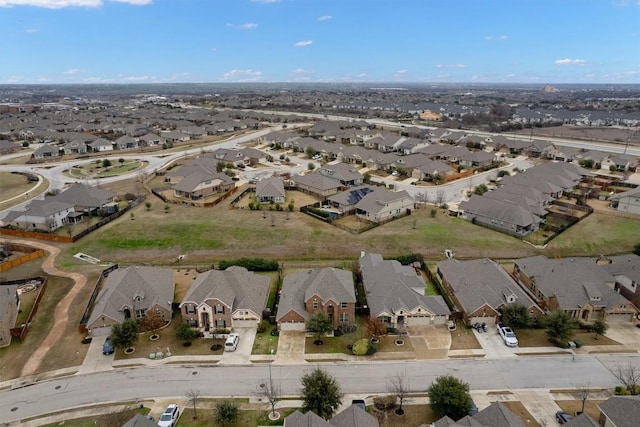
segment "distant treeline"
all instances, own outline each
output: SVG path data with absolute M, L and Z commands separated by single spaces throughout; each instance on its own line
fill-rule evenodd
M 240 258 L 233 260 L 220 260 L 218 267 L 221 270 L 225 270 L 229 267 L 234 266 L 240 266 L 245 268 L 250 271 L 277 271 L 279 267 L 278 261 L 269 259 L 259 258 Z

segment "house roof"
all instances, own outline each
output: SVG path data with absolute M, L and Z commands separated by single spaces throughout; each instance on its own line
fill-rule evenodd
M 449 284 L 466 313 L 472 313 L 485 304 L 497 310 L 508 302 L 510 297 L 516 298 L 513 302 L 528 307 L 537 305 L 508 274 L 502 267 L 492 260 L 486 258 L 482 259 L 463 261 L 453 259 L 437 262 L 438 269 Z
M 329 178 L 317 172 L 315 172 L 305 175 L 296 175 L 291 178 L 295 183 L 304 185 L 311 188 L 321 191 L 327 191 L 336 190 L 342 186 L 340 182 L 334 179 Z
M 113 142 L 110 141 L 103 138 L 100 138 L 88 144 L 90 147 L 95 148 L 103 146 L 113 147 Z
M 271 178 L 262 179 L 256 183 L 256 195 L 259 197 L 285 197 L 285 192 L 283 180 L 278 177 L 269 177 Z
M 525 427 L 525 425 L 521 418 L 520 418 L 510 410 L 501 402 L 493 402 L 486 408 L 474 415 L 472 418 L 484 425 L 494 427 Z
M 542 255 L 537 256 L 514 260 L 520 271 L 530 278 L 534 278 L 537 289 L 547 297 L 556 296 L 560 307 L 565 310 L 577 309 L 588 303 L 610 309 L 631 303 L 612 289 L 616 279 L 604 269 L 597 265 L 594 258 L 581 258 L 549 259 Z
M 24 211 L 11 211 L 3 218 L 3 222 L 8 223 L 23 216 L 30 216 L 45 219 L 55 214 L 70 209 L 74 209 L 74 204 L 55 199 L 57 197 L 46 197 L 42 200 L 38 199 L 33 200 L 26 206 Z
M 459 209 L 468 213 L 494 219 L 498 223 L 503 222 L 509 224 L 513 224 L 524 227 L 541 222 L 541 219 L 528 210 L 516 203 L 506 200 L 499 200 L 473 194 L 468 201 L 464 201 L 459 204 Z
M 332 300 L 336 302 L 356 302 L 354 286 L 351 272 L 344 270 L 332 268 L 323 268 L 321 269 L 311 269 L 292 273 L 287 275 L 283 281 L 278 310 L 278 320 L 290 311 L 294 311 L 300 314 L 303 318 L 307 319 L 311 316 L 307 313 L 305 306 L 306 301 L 316 295 L 324 301 Z
M 304 414 L 297 410 L 291 414 L 284 419 L 284 427 L 331 427 L 330 423 L 314 413 L 310 411 Z
M 619 200 L 618 201 L 622 198 L 631 197 L 640 197 L 640 186 L 638 187 L 624 192 L 618 193 L 617 193 L 609 197 L 609 199 L 615 201 Z
M 418 293 L 414 289 L 424 290 L 426 285 L 423 279 L 418 275 L 412 267 L 401 265 L 397 260 L 383 260 L 382 255 L 372 253 L 361 256 L 360 261 L 363 282 L 367 298 L 367 302 L 373 315 L 378 316 L 383 313 L 395 313 L 401 310 L 412 311 L 419 308 L 434 315 L 450 315 L 450 310 L 441 296 L 428 296 Z
M 379 422 L 375 417 L 359 407 L 352 404 L 341 412 L 332 417 L 329 421 L 329 425 L 336 427 L 379 427 Z
M 122 323 L 125 319 L 123 308 L 128 307 L 132 310 L 141 309 L 147 310 L 155 305 L 160 305 L 170 310 L 174 297 L 174 273 L 172 269 L 166 268 L 139 266 L 133 266 L 115 270 L 110 273 L 96 299 L 88 324 L 93 324 L 101 315 Z M 141 301 L 136 301 L 136 297 L 140 297 Z
M 333 165 L 325 165 L 319 169 L 319 173 L 325 176 L 339 181 L 344 183 L 352 181 L 363 181 L 363 175 L 358 172 L 358 170 L 351 165 L 344 163 L 338 163 Z
M 351 206 L 357 204 L 364 197 L 368 194 L 373 192 L 377 189 L 375 187 L 367 185 L 365 186 L 360 186 L 351 188 L 342 192 L 336 194 L 328 198 L 329 201 L 345 206 Z
M 155 421 L 149 419 L 143 415 L 141 414 L 136 414 L 135 416 L 125 423 L 122 427 L 154 427 L 158 425 L 154 422 Z
M 172 189 L 185 192 L 193 192 L 200 185 L 208 181 L 217 181 L 218 184 L 229 184 L 233 183 L 232 179 L 226 174 L 219 172 L 214 172 L 207 170 L 204 168 L 200 168 L 199 170 L 195 170 L 191 173 L 183 178 L 180 182 L 174 185 Z
M 413 199 L 408 192 L 403 190 L 395 192 L 381 187 L 373 192 L 366 194 L 356 205 L 356 209 L 371 213 L 377 213 L 385 209 L 389 203 L 404 199 L 413 202 Z
M 608 257 L 610 264 L 605 264 L 600 266 L 613 276 L 625 276 L 640 285 L 640 256 L 633 254 L 626 254 L 628 255 L 612 256 Z
M 260 275 L 250 272 L 245 267 L 233 266 L 223 271 L 217 270 L 211 270 L 199 274 L 180 303 L 181 306 L 188 302 L 200 305 L 210 299 L 218 299 L 230 307 L 232 311 L 241 310 L 250 310 L 260 315 L 265 306 L 269 288 L 270 280 L 268 276 Z
M 604 402 L 599 405 L 602 412 L 612 422 L 615 427 L 636 427 L 640 418 L 640 396 L 612 396 Z
M 564 425 L 566 427 L 601 427 L 600 423 L 592 418 L 591 416 L 584 412 L 571 420 Z
M 98 187 L 92 187 L 79 183 L 72 185 L 59 194 L 55 196 L 56 199 L 66 202 L 71 203 L 75 206 L 98 208 L 112 201 L 114 197 L 114 194 Z

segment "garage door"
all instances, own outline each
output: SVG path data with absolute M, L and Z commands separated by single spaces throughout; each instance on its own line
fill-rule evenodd
M 279 330 L 284 331 L 305 331 L 305 323 L 301 322 L 290 322 L 286 323 L 284 322 L 279 324 Z
M 254 328 L 257 326 L 257 322 L 254 320 L 232 320 L 233 327 L 236 328 Z
M 91 329 L 91 335 L 94 337 L 108 336 L 111 332 L 111 327 L 102 327 L 98 328 L 95 328 Z
M 479 324 L 485 323 L 489 326 L 495 326 L 496 322 L 496 321 L 495 317 L 471 317 L 469 320 L 469 324 L 472 325 L 475 323 L 481 323 Z
M 629 322 L 633 320 L 633 316 L 632 314 L 624 313 L 609 313 L 606 318 L 606 322 L 611 323 Z
M 429 325 L 433 324 L 433 323 L 430 316 L 408 316 L 406 319 L 406 325 L 409 326 L 420 326 Z

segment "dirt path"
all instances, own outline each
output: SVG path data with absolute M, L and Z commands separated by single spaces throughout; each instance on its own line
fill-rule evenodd
M 32 375 L 36 372 L 48 351 L 63 335 L 66 330 L 69 321 L 68 314 L 69 307 L 79 292 L 86 283 L 86 278 L 83 274 L 65 272 L 57 269 L 54 264 L 56 258 L 60 252 L 59 248 L 41 242 L 22 240 L 14 240 L 14 242 L 42 249 L 49 253 L 48 257 L 43 261 L 42 270 L 48 274 L 72 279 L 74 283 L 73 287 L 57 306 L 54 314 L 53 325 L 49 333 L 36 350 L 34 351 L 26 362 L 21 373 L 21 377 Z

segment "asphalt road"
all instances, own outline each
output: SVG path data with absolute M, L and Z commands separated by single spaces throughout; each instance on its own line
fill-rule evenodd
M 21 388 L 0 390 L 0 424 L 74 408 L 110 402 L 154 398 L 184 398 L 186 391 L 192 389 L 199 390 L 203 396 L 253 396 L 257 387 L 268 378 L 268 365 L 237 366 L 200 366 L 194 365 L 125 368 L 103 372 L 52 379 Z M 424 391 L 437 376 L 449 374 L 468 382 L 472 390 L 494 390 L 574 388 L 578 384 L 588 381 L 591 387 L 614 387 L 618 383 L 610 370 L 629 364 L 640 365 L 640 354 L 628 355 L 570 356 L 532 356 L 501 359 L 457 359 L 430 361 L 377 362 L 341 364 L 333 363 L 316 364 L 337 377 L 345 394 L 386 392 L 390 378 L 405 372 L 412 392 Z M 299 395 L 301 376 L 316 365 L 274 365 L 271 370 L 273 381 L 279 383 L 284 395 Z

